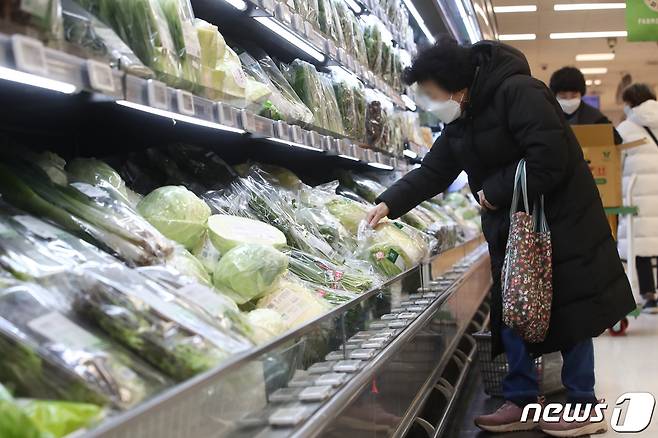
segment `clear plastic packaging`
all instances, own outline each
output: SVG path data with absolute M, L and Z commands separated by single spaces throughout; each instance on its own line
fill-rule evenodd
M 366 140 L 366 144 L 374 148 L 385 149 L 388 144 L 389 137 L 388 116 L 386 108 L 392 106 L 392 103 L 381 93 L 372 89 L 365 89 L 365 95 L 367 102 L 367 106 L 365 122 Z
M 343 124 L 341 114 L 332 83 L 329 75 L 322 73 L 320 75 L 320 83 L 325 107 L 323 109 L 327 118 L 324 128 L 334 133 L 342 135 L 346 133 Z
M 329 304 L 313 293 L 313 291 L 299 282 L 292 280 L 284 280 L 276 290 L 258 301 L 257 307 L 271 309 L 277 311 L 281 316 L 288 329 L 293 329 L 326 313 L 329 308 Z
M 318 0 L 318 19 L 320 26 L 320 30 L 339 47 L 345 47 L 344 41 L 345 42 L 337 11 L 332 0 Z
M 181 62 L 177 54 L 176 47 L 172 39 L 167 20 L 157 0 L 82 0 L 78 2 L 98 18 L 110 26 L 147 66 L 154 70 L 160 79 L 174 86 L 178 85 L 182 76 Z
M 380 24 L 377 18 L 371 15 L 363 17 L 363 31 L 367 57 L 368 61 L 368 67 L 376 74 L 382 74 L 382 49 L 383 39 Z
M 62 32 L 62 20 L 60 0 L 46 0 L 36 1 L 14 0 L 0 0 L 0 17 L 18 24 L 34 28 L 40 32 L 46 38 L 52 38 L 57 39 L 61 38 Z
M 154 76 L 154 72 L 150 68 L 146 67 L 130 48 L 112 29 L 83 8 L 74 0 L 61 0 L 63 9 L 63 18 L 64 36 L 67 41 L 84 49 L 89 56 L 102 58 L 108 61 L 111 66 L 122 70 L 130 74 L 144 78 L 150 78 Z
M 341 69 L 332 69 L 331 78 L 336 99 L 342 120 L 345 135 L 355 139 L 359 139 L 359 123 L 361 119 L 359 118 L 356 103 L 356 89 L 359 82 L 357 78 Z
M 301 15 L 303 19 L 307 21 L 316 29 L 320 29 L 319 18 L 319 9 L 318 0 L 294 0 L 295 9 L 297 13 Z
M 0 291 L 0 379 L 15 386 L 18 394 L 24 396 L 89 402 L 96 404 L 110 404 L 121 409 L 134 406 L 168 385 L 167 380 L 120 349 L 109 343 L 100 336 L 92 333 L 66 315 L 65 298 L 54 291 L 29 283 L 23 283 Z

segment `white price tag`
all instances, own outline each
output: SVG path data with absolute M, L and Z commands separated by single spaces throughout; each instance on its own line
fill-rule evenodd
M 240 114 L 242 124 L 242 128 L 246 131 L 250 132 L 254 132 L 255 128 L 254 118 L 254 114 L 251 112 L 247 110 L 242 110 Z
M 176 98 L 177 102 L 178 112 L 182 114 L 193 116 L 195 115 L 194 102 L 193 95 L 189 92 L 182 90 L 178 89 L 176 92 Z
M 98 91 L 112 93 L 115 91 L 114 76 L 112 70 L 108 64 L 89 59 L 87 62 L 87 68 L 91 87 Z
M 21 35 L 14 35 L 12 38 L 12 45 L 15 62 L 17 69 L 31 73 L 43 75 L 47 75 L 48 72 L 43 44 L 39 41 L 35 39 Z
M 291 139 L 293 142 L 303 144 L 304 142 L 304 134 L 303 136 L 304 131 L 300 126 L 294 125 L 291 128 L 290 133 Z
M 154 108 L 165 109 L 169 109 L 168 99 L 167 88 L 165 84 L 161 82 L 151 79 L 147 80 L 147 96 L 148 104 Z
M 78 349 L 83 350 L 101 344 L 100 339 L 88 332 L 57 312 L 50 312 L 34 319 L 27 324 L 29 328 L 53 342 L 60 343 L 71 349 Z
M 305 308 L 303 304 L 303 300 L 297 292 L 284 288 L 278 291 L 273 293 L 270 301 L 267 307 L 280 313 L 284 322 L 288 324 L 295 321 L 304 314 Z
M 292 17 L 292 25 L 296 32 L 301 33 L 299 34 L 305 35 L 305 24 L 303 19 L 300 15 L 296 14 L 295 13 Z

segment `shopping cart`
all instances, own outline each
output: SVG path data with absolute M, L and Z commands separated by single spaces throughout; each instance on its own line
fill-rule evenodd
M 481 331 L 473 334 L 477 344 L 479 366 L 486 395 L 493 397 L 502 397 L 502 382 L 504 377 L 508 371 L 508 365 L 507 360 L 504 354 L 500 354 L 492 360 L 491 356 L 492 348 L 492 339 L 491 332 L 487 331 Z M 556 352 L 539 357 L 535 361 L 540 391 L 544 395 L 550 395 L 564 390 L 561 380 L 562 357 L 560 353 Z

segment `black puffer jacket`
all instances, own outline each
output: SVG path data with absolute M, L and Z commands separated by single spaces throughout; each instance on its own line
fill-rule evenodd
M 469 92 L 469 101 L 463 117 L 447 126 L 418 169 L 411 171 L 379 197 L 390 209 L 389 217 L 397 218 L 422 201 L 444 191 L 463 169 L 468 173 L 471 190 L 475 194 L 482 188 L 488 201 L 499 208 L 495 211 L 482 213 L 482 223 L 491 256 L 494 285 L 492 289 L 492 329 L 494 336 L 494 353 L 501 353 L 500 331 L 502 315 L 501 304 L 500 275 L 509 229 L 509 215 L 515 170 L 520 159 L 526 158 L 528 187 L 531 198 L 542 192 L 545 196 L 548 222 L 552 233 L 554 294 L 549 332 L 545 343 L 528 345 L 531 352 L 537 354 L 564 349 L 584 339 L 597 336 L 628 314 L 635 306 L 629 283 L 622 267 L 595 183 L 578 143 L 553 95 L 543 83 L 531 77 L 528 64 L 523 54 L 512 47 L 495 42 L 481 42 L 473 46 L 478 68 L 476 78 Z

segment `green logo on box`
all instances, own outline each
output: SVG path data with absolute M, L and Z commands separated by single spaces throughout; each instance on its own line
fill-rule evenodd
M 607 183 L 607 179 L 605 178 L 596 178 L 595 181 L 596 184 L 599 185 L 603 185 Z

